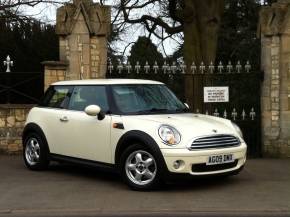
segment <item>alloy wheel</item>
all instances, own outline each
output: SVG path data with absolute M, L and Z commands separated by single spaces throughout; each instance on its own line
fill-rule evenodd
M 157 171 L 157 167 L 156 162 L 154 158 L 149 152 L 143 150 L 139 150 L 131 153 L 126 160 L 125 169 L 127 177 L 134 183 L 138 185 L 144 185 L 148 184 L 153 181 L 156 175 Z
M 25 150 L 25 157 L 28 164 L 32 166 L 38 163 L 40 159 L 40 146 L 38 140 L 35 138 L 29 138 L 26 143 Z

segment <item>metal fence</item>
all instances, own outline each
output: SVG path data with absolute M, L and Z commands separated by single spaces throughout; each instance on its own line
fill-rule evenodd
M 6 59 L 3 63 L 6 68 L 6 72 L 0 72 L 0 104 L 37 104 L 43 95 L 44 89 L 44 74 L 41 72 L 11 72 L 11 67 L 13 67 L 13 62 L 8 55 Z
M 9 73 L 0 73 L 0 104 L 37 104 L 43 95 L 44 85 L 44 80 L 43 73 L 37 72 L 11 72 Z
M 237 123 L 241 128 L 244 134 L 245 139 L 248 144 L 249 156 L 258 158 L 261 154 L 261 140 L 260 93 L 260 84 L 263 77 L 263 73 L 253 69 L 249 61 L 244 62 L 238 61 L 234 64 L 230 61 L 226 64 L 219 62 L 215 65 L 212 61 L 207 65 L 202 62 L 200 64 L 192 63 L 187 65 L 182 61 L 165 62 L 159 66 L 156 61 L 150 65 L 147 61 L 143 66 L 138 62 L 132 64 L 129 62 L 123 64 L 120 60 L 118 64 L 114 65 L 109 60 L 107 74 L 107 78 L 131 78 L 157 80 L 163 82 L 173 90 L 179 98 L 185 102 L 185 81 L 192 81 L 193 87 L 192 95 L 193 101 L 192 110 L 195 112 L 229 119 Z M 204 103 L 204 88 L 209 86 L 225 86 L 229 87 L 229 102 L 224 102 Z

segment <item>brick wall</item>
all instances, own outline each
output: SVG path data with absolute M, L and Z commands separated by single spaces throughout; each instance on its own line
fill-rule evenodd
M 21 138 L 24 124 L 28 113 L 32 107 L 34 105 L 11 105 L 8 104 L 4 105 L 0 105 L 0 152 L 4 153 L 13 154 L 20 153 L 22 149 L 22 142 Z

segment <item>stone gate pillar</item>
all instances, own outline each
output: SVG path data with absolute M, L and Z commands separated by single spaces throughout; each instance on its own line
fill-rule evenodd
M 261 39 L 261 68 L 264 72 L 264 80 L 262 84 L 261 104 L 262 122 L 262 133 L 263 151 L 265 156 L 285 156 L 290 157 L 290 0 L 278 0 L 278 2 L 273 4 L 270 6 L 263 6 L 260 12 L 259 35 Z
M 73 3 L 68 3 L 57 9 L 56 29 L 56 33 L 59 37 L 59 49 L 60 61 L 48 61 L 44 62 L 46 74 L 50 77 L 45 82 L 47 88 L 50 80 L 58 81 L 60 77 L 66 80 L 100 78 L 104 78 L 106 73 L 107 63 L 107 37 L 110 31 L 110 21 L 111 23 L 110 7 L 101 5 L 99 3 L 95 3 L 91 0 L 74 0 Z M 54 74 L 63 74 L 65 75 L 52 78 Z M 63 72 L 58 72 L 60 67 Z

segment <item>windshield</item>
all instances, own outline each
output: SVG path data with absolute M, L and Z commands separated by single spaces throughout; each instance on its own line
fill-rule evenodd
M 134 84 L 132 85 L 113 85 L 112 88 L 113 97 L 118 110 L 122 113 L 127 114 L 133 114 L 164 113 L 181 113 L 189 111 L 186 106 L 164 85 L 154 84 Z

